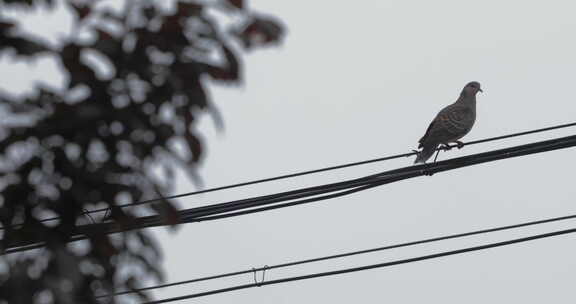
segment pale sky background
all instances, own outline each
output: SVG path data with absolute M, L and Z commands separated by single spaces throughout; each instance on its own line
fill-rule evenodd
M 219 135 L 208 117 L 202 124 L 210 150 L 201 170 L 207 188 L 411 151 L 438 110 L 455 100 L 466 82 L 477 79 L 486 91 L 478 97 L 478 121 L 466 141 L 574 121 L 576 116 L 574 93 L 576 74 L 575 1 L 446 1 L 325 1 L 252 0 L 252 8 L 279 16 L 290 32 L 281 48 L 254 52 L 245 57 L 246 79 L 243 88 L 215 87 L 211 92 L 225 119 L 227 130 Z M 575 213 L 573 178 L 574 150 L 569 149 L 471 167 L 427 177 L 413 179 L 328 201 L 206 223 L 184 225 L 176 235 L 157 228 L 153 229 L 164 249 L 168 282 L 245 269 L 443 235 Z M 454 304 L 515 303 L 574 303 L 576 236 L 572 235 L 446 258 L 337 276 L 245 290 L 179 302 L 210 304 L 239 303 L 432 303 Z M 266 272 L 266 280 L 400 259 L 571 227 L 576 224 L 567 222 L 356 257 Z M 181 199 L 181 207 L 192 207 L 349 179 L 412 164 L 411 158 Z M 571 134 L 572 129 L 473 146 L 440 155 L 443 159 Z M 158 299 L 253 282 L 251 274 L 236 278 L 166 289 L 155 293 Z M 16 86 L 18 74 L 2 72 L 2 85 Z M 181 178 L 175 193 L 194 191 L 194 185 Z

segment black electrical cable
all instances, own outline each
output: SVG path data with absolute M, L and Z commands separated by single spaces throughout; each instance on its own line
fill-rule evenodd
M 568 220 L 572 219 L 576 219 L 576 214 L 566 216 L 537 220 L 516 224 L 478 230 L 462 233 L 430 238 L 391 245 L 386 245 L 374 248 L 355 251 L 302 260 L 263 267 L 244 270 L 209 276 L 188 280 L 171 283 L 152 286 L 125 291 L 112 294 L 99 296 L 98 298 L 116 296 L 152 290 L 156 289 L 176 286 L 211 280 L 253 273 L 259 271 L 265 271 L 282 268 L 317 262 L 322 261 L 336 259 L 352 256 L 365 254 L 411 246 L 419 245 L 447 240 L 460 238 L 477 235 L 497 232 L 538 225 Z
M 419 176 L 430 175 L 441 172 L 484 163 L 498 160 L 544 152 L 576 146 L 576 136 L 569 136 L 561 138 L 487 152 L 451 159 L 430 164 L 426 164 L 401 168 L 369 176 L 359 179 L 366 184 L 362 190 L 385 184 Z M 322 197 L 307 200 L 291 202 L 258 209 L 250 209 L 237 213 L 225 213 L 227 212 L 266 205 L 271 205 L 267 201 L 237 204 L 232 206 L 224 213 L 222 208 L 218 209 L 215 213 L 220 214 L 216 217 L 207 217 L 207 211 L 200 214 L 196 214 L 193 208 L 183 216 L 183 222 L 196 221 L 192 219 L 202 220 L 217 219 L 258 212 L 292 206 L 322 200 Z M 345 194 L 357 192 L 358 191 L 351 190 Z M 332 198 L 332 194 L 326 198 Z
M 156 304 L 172 302 L 188 299 L 235 291 L 238 290 L 297 281 L 330 276 L 381 268 L 433 259 L 472 252 L 484 250 L 537 240 L 552 237 L 574 233 L 576 233 L 576 228 L 561 230 L 543 234 L 536 235 L 499 242 L 491 243 L 483 245 L 442 252 L 434 254 L 420 256 L 412 258 L 404 259 L 358 267 L 342 269 L 333 271 L 323 272 L 268 281 L 258 282 L 251 284 L 239 285 L 231 287 L 192 294 L 188 295 L 153 301 L 146 302 L 143 304 Z

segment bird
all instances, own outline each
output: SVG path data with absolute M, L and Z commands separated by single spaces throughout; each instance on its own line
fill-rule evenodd
M 476 120 L 476 96 L 478 92 L 483 92 L 479 82 L 473 81 L 466 84 L 462 90 L 459 97 L 454 103 L 447 106 L 441 110 L 430 124 L 424 135 L 419 141 L 418 149 L 423 148 L 418 154 L 414 164 L 424 163 L 433 155 L 437 147 L 441 144 L 447 146 L 451 143 L 456 143 L 460 149 L 464 144 L 458 140 L 470 132 Z

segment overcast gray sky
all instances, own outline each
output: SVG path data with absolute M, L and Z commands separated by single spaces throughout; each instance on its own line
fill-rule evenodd
M 217 87 L 211 93 L 223 113 L 227 127 L 223 134 L 217 133 L 208 117 L 201 123 L 209 145 L 208 156 L 200 171 L 207 187 L 211 187 L 410 151 L 439 109 L 455 100 L 465 82 L 478 80 L 486 92 L 478 97 L 478 118 L 476 126 L 464 141 L 574 121 L 576 114 L 574 95 L 576 75 L 575 1 L 446 1 L 302 1 L 252 0 L 249 4 L 260 11 L 276 14 L 288 26 L 289 34 L 281 48 L 255 52 L 246 57 L 246 80 L 243 88 Z M 574 213 L 573 161 L 574 150 L 564 150 L 492 163 L 401 182 L 330 201 L 206 223 L 184 225 L 176 235 L 155 229 L 164 250 L 168 281 L 174 281 L 441 235 Z M 576 236 L 565 236 L 482 252 L 338 276 L 246 290 L 187 301 L 181 303 L 351 303 L 526 303 L 574 303 Z M 473 238 L 267 272 L 267 280 L 421 255 L 572 226 L 569 222 Z M 357 177 L 412 164 L 413 158 L 182 199 L 181 207 L 192 207 Z M 567 130 L 474 146 L 440 155 L 442 159 L 574 133 Z M 156 291 L 158 299 L 252 282 L 251 274 L 238 278 Z M 175 192 L 187 192 L 196 189 L 182 178 Z

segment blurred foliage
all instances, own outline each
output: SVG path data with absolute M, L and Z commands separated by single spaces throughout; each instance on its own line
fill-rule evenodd
M 160 1 L 124 0 L 120 10 L 111 9 L 101 1 L 0 0 L 2 10 L 49 10 L 62 4 L 73 17 L 74 23 L 69 35 L 56 46 L 22 34 L 18 21 L 0 14 L 0 55 L 27 60 L 39 55 L 54 57 L 69 81 L 64 90 L 38 86 L 30 96 L 17 98 L 0 92 L 3 121 L 0 130 L 0 221 L 2 225 L 0 251 L 35 242 L 42 242 L 46 247 L 28 252 L 1 255 L 0 260 L 0 303 L 114 303 L 114 299 L 96 300 L 96 296 L 119 290 L 138 288 L 144 279 L 162 280 L 162 271 L 158 264 L 160 249 L 146 231 L 135 230 L 111 236 L 94 229 L 85 241 L 70 243 L 70 234 L 78 225 L 99 221 L 115 221 L 119 226 L 129 227 L 134 218 L 143 212 L 161 214 L 167 225 L 177 226 L 178 220 L 173 204 L 168 201 L 132 209 L 115 207 L 119 204 L 160 196 L 170 190 L 175 170 L 193 171 L 196 163 L 201 161 L 205 147 L 194 128 L 197 116 L 203 112 L 218 114 L 205 89 L 208 80 L 240 83 L 242 72 L 237 52 L 280 43 L 284 31 L 276 19 L 253 13 L 242 0 L 172 1 L 170 6 L 157 6 Z M 108 215 L 87 216 L 84 211 L 104 207 L 111 209 Z M 59 217 L 57 221 L 43 222 L 46 217 Z M 98 66 L 106 68 L 107 73 L 98 72 Z

